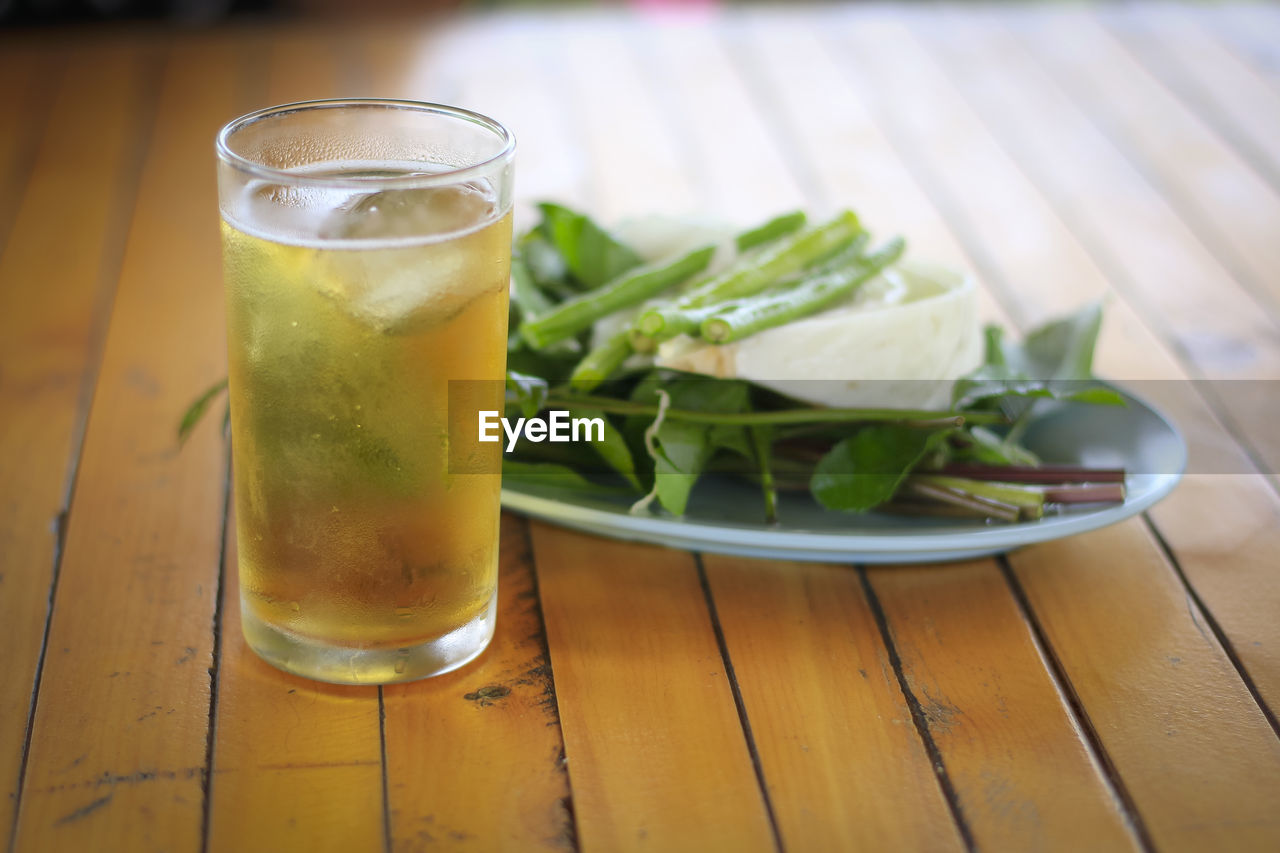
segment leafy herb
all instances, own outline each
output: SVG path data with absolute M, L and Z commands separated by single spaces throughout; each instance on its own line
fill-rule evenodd
M 593 289 L 640 265 L 643 261 L 634 250 L 618 241 L 586 215 L 555 203 L 544 203 L 538 206 L 544 216 L 540 228 L 541 234 L 558 252 L 568 272 L 582 289 Z M 543 263 L 543 270 L 549 269 L 550 265 Z
M 580 418 L 599 419 L 603 425 L 601 439 L 589 442 L 592 449 L 616 472 L 620 475 L 637 491 L 643 490 L 636 473 L 635 459 L 622 433 L 608 419 L 603 412 L 588 408 L 576 407 L 570 410 L 573 417 Z
M 747 445 L 744 427 L 732 424 L 718 424 L 669 418 L 665 412 L 654 417 L 658 427 L 646 436 L 645 448 L 653 462 L 653 491 L 662 507 L 677 515 L 683 514 L 693 487 L 717 450 L 730 449 L 741 452 Z M 632 394 L 632 401 L 643 403 L 652 400 L 662 408 L 660 395 L 666 396 L 666 406 L 694 413 L 731 414 L 744 412 L 751 406 L 747 383 L 733 380 L 710 380 L 655 372 L 640 383 Z
M 201 419 L 211 403 L 228 385 L 227 379 L 223 378 L 214 383 L 193 401 L 182 417 L 178 427 L 177 435 L 180 446 L 185 443 L 191 432 Z M 229 408 L 228 414 L 223 421 L 229 420 Z
M 903 481 L 929 451 L 937 447 L 948 434 L 948 429 L 929 432 L 885 424 L 864 427 L 853 436 L 838 443 L 819 461 L 811 482 L 811 490 L 815 498 L 828 509 L 856 512 L 865 512 L 891 499 Z

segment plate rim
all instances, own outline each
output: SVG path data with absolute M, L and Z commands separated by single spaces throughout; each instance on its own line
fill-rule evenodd
M 765 553 L 779 559 L 827 560 L 836 555 L 851 559 L 879 557 L 884 562 L 901 562 L 909 555 L 955 559 L 994 553 L 1099 529 L 1142 513 L 1168 495 L 1181 480 L 1188 462 L 1188 450 L 1184 435 L 1164 413 L 1136 395 L 1105 380 L 1097 380 L 1153 414 L 1168 429 L 1177 442 L 1180 459 L 1176 472 L 1140 475 L 1153 481 L 1140 497 L 1093 511 L 1015 524 L 966 529 L 940 528 L 934 530 L 833 533 L 687 520 L 682 517 L 635 515 L 589 506 L 503 487 L 500 494 L 503 508 L 599 535 L 696 550 L 721 551 L 728 547 L 738 554 Z

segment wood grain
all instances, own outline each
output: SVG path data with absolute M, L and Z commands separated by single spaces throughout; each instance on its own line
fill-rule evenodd
M 0 777 L 6 804 L 0 816 L 0 839 L 10 837 L 35 678 L 42 650 L 62 518 L 106 316 L 103 310 L 114 286 L 125 235 L 121 225 L 127 217 L 137 177 L 142 118 L 150 100 L 142 75 L 149 63 L 130 47 L 82 52 L 71 63 L 51 100 L 47 132 L 14 200 L 22 203 L 0 262 L 0 460 L 0 591 L 0 647 L 5 650 L 6 676 L 0 684 Z M 0 164 L 11 166 L 23 158 L 17 148 L 0 144 Z M 22 110 L 1 135 L 11 142 L 19 125 L 35 118 Z M 94 145 L 87 145 L 77 131 L 87 123 L 97 129 Z M 44 88 L 33 80 L 32 91 Z
M 1126 11 L 1116 10 L 1102 14 L 1101 19 L 1161 82 L 1227 141 L 1250 166 L 1276 187 L 1280 182 L 1280 93 L 1241 56 L 1219 39 L 1195 17 L 1168 7 L 1140 7 Z
M 680 144 L 681 129 L 673 126 L 664 103 L 644 80 L 645 70 L 625 29 L 611 20 L 595 18 L 558 28 L 564 49 L 561 58 L 576 127 L 583 137 L 582 145 L 591 153 L 586 164 L 593 213 L 611 224 L 627 216 L 651 214 L 693 214 L 699 210 L 695 197 L 696 182 Z
M 712 29 L 676 19 L 656 19 L 634 29 L 643 64 L 652 70 L 650 78 L 660 89 L 662 101 L 670 103 L 668 121 L 688 139 L 689 155 L 705 212 L 736 223 L 753 224 L 787 210 L 805 206 L 807 195 L 788 167 L 771 128 L 753 106 L 725 47 Z
M 1261 370 L 1276 346 L 1272 335 L 1247 311 L 1216 313 L 1210 302 L 1179 307 L 1208 281 L 1224 307 L 1231 305 L 1232 281 L 1204 272 L 1184 240 L 1168 239 L 1182 227 L 1159 196 L 1144 183 L 1030 59 L 1026 46 L 988 21 L 984 26 L 951 18 L 945 31 L 916 20 L 913 26 L 959 90 L 979 112 L 1001 147 L 1017 159 L 1017 165 L 997 160 L 979 179 L 1007 186 L 1019 180 L 1018 167 L 1056 202 L 1055 210 L 1088 244 L 1090 257 L 1108 260 L 1110 279 L 1046 216 L 1043 227 L 1060 236 L 1047 238 L 1044 256 L 1024 261 L 993 239 L 980 246 L 1010 290 L 1013 282 L 1038 284 L 1018 288 L 1020 311 L 1036 319 L 1067 311 L 1085 301 L 1110 297 L 1096 359 L 1100 374 L 1114 378 L 1158 380 L 1133 383 L 1139 393 L 1153 396 L 1173 416 L 1191 444 L 1193 474 L 1150 514 L 1272 709 L 1280 700 L 1280 627 L 1270 615 L 1280 609 L 1280 592 L 1270 583 L 1272 556 L 1280 546 L 1280 503 L 1263 478 L 1242 473 L 1256 470 L 1211 407 L 1214 387 L 1191 385 L 1187 371 L 1202 375 L 1224 369 L 1192 344 L 1200 336 L 1216 333 L 1246 355 L 1246 370 Z M 995 224 L 1027 216 L 1029 187 L 1002 209 L 985 211 Z M 937 87 L 930 108 L 937 113 L 955 113 L 955 99 L 944 99 L 946 89 Z M 1011 122 L 1010 111 L 1037 110 L 1037 122 Z M 1140 259 L 1173 258 L 1168 276 Z M 1171 288 L 1175 269 L 1201 271 Z M 972 119 L 961 126 L 969 137 L 984 134 Z M 1146 297 L 1132 302 L 1131 283 L 1140 284 Z M 976 182 L 956 184 L 960 195 L 976 190 Z M 938 167 L 959 174 L 945 159 Z
M 875 849 L 963 850 L 964 845 L 939 784 L 932 761 L 921 742 L 856 572 L 851 567 L 755 560 L 707 554 L 702 558 L 729 656 L 740 689 L 784 847 L 799 850 Z
M 680 551 L 607 540 L 535 523 L 531 525 L 539 586 L 574 799 L 578 839 L 586 850 L 772 850 L 775 843 L 691 555 Z
M 1042 850 L 1126 850 L 1139 848 L 1117 799 L 1058 690 L 993 560 L 956 565 L 876 568 L 866 573 L 884 612 L 909 686 L 921 706 L 958 796 L 960 806 L 979 849 Z
M 525 521 L 509 514 L 502 519 L 497 629 L 492 643 L 478 661 L 452 673 L 414 683 L 385 687 L 387 774 L 392 850 L 415 851 L 441 846 L 481 850 L 576 850 L 565 756 Z
M 1061 9 L 1039 15 L 1024 29 L 1042 59 L 1072 96 L 1088 108 L 1105 132 L 1156 182 L 1219 260 L 1266 305 L 1273 317 L 1280 317 L 1280 244 L 1274 238 L 1274 223 L 1280 220 L 1280 189 L 1269 185 L 1212 129 L 1156 79 L 1087 12 Z M 1069 42 L 1071 51 L 1061 50 Z
M 196 849 L 200 842 L 212 634 L 222 515 L 223 455 L 214 425 L 205 425 L 179 454 L 173 429 L 194 389 L 206 386 L 223 371 L 223 325 L 210 142 L 218 125 L 236 113 L 237 55 L 226 42 L 202 39 L 185 41 L 165 70 L 156 124 L 129 237 L 73 499 L 35 721 L 17 836 L 18 851 L 87 849 L 107 837 L 123 849 Z
M 962 215 L 1016 236 L 1018 246 L 1003 238 L 981 244 L 994 264 L 1007 271 L 1005 281 L 1018 281 L 1024 298 L 1041 290 L 1031 286 L 1035 264 L 1041 266 L 1040 277 L 1063 281 L 1073 270 L 1082 273 L 1080 279 L 1097 281 L 1088 259 L 1046 206 L 973 123 L 947 101 L 949 86 L 941 75 L 930 73 L 932 85 L 918 78 L 911 90 L 929 95 L 901 108 L 915 111 L 898 125 L 923 135 L 944 133 L 953 143 L 945 148 L 914 147 L 914 153 L 935 158 L 934 171 Z M 1216 657 L 1212 665 L 1200 658 L 1205 670 L 1183 670 L 1179 700 L 1190 713 L 1206 718 L 1237 713 L 1266 727 L 1266 721 L 1232 669 L 1225 675 L 1214 667 L 1228 660 L 1210 633 L 1206 640 L 1191 623 L 1177 620 L 1187 611 L 1180 598 L 1176 605 L 1165 602 L 1169 622 L 1179 643 L 1205 643 Z M 1158 547 L 1140 525 L 1129 524 L 1107 531 L 1111 560 L 1124 562 L 1132 571 L 1091 575 L 1088 583 L 1106 587 L 1096 593 L 1114 602 L 1148 602 L 1150 588 L 1166 584 L 1181 588 L 1177 576 L 1169 570 Z M 922 51 L 912 49 L 909 41 L 892 38 L 892 24 L 875 29 L 864 28 L 852 54 L 880 79 L 907 81 L 930 70 L 930 58 Z M 1152 818 L 1135 792 L 1138 806 L 1158 842 L 1186 839 L 1171 809 Z M 1168 773 L 1168 756 L 1151 750 L 1130 756 L 1135 768 L 1119 768 L 1126 783 L 1133 772 L 1151 775 L 1153 765 Z M 1067 557 L 1059 546 L 1027 552 L 1056 565 L 1059 573 L 1069 573 L 1075 564 L 1088 559 L 1076 552 Z M 1271 732 L 1250 729 L 1252 745 L 1266 753 Z M 1073 626 L 1070 643 L 1098 627 L 1077 613 L 1082 623 Z M 1195 796 L 1191 785 L 1174 793 L 1172 785 L 1161 793 L 1178 803 Z M 1214 796 L 1230 798 L 1234 785 L 1225 773 Z M 1256 620 L 1242 630 L 1256 629 L 1263 638 L 1271 637 L 1271 628 Z M 1111 732 L 1100 732 L 1106 750 L 1125 745 L 1113 743 Z M 1039 258 L 1028 256 L 1025 244 L 1039 247 Z M 1088 544 L 1101 533 L 1068 540 Z M 1253 611 L 1239 607 L 1234 613 L 1247 620 Z M 1202 503 L 1197 506 L 1202 518 L 1214 509 Z M 1058 608 L 1052 615 L 1065 621 L 1071 618 Z M 1089 699 L 1082 696 L 1086 713 L 1093 714 Z M 925 124 L 926 119 L 951 123 L 944 126 Z M 1238 588 L 1235 598 L 1242 600 L 1246 594 Z M 1197 761 L 1193 750 L 1186 760 Z M 1113 648 L 1124 646 L 1117 637 Z M 1259 589 L 1268 585 L 1260 578 Z
M 0 248 L 3 248 L 21 201 L 38 145 L 45 132 L 50 108 L 62 76 L 66 59 L 63 50 L 40 49 L 9 39 L 0 44 L 0 90 L 12 94 L 12 101 L 6 108 L 7 119 L 0 127 Z
M 1167 571 L 1141 523 L 1135 520 L 1104 530 L 1016 552 L 1010 558 L 1015 573 L 1061 667 L 1115 765 L 1156 845 L 1163 850 L 1272 849 L 1280 842 L 1280 742 L 1173 574 Z
M 218 663 L 215 736 L 208 796 L 207 850 L 218 852 L 301 850 L 332 851 L 379 851 L 384 849 L 383 779 L 378 688 L 330 685 L 285 673 L 260 660 L 245 641 L 240 628 L 240 600 L 233 512 L 229 513 L 221 615 L 222 633 Z
M 907 234 L 911 256 L 977 273 L 981 267 L 955 237 L 883 127 L 851 86 L 845 72 L 827 44 L 817 38 L 809 16 L 771 12 L 747 15 L 730 33 L 730 44 L 744 57 L 760 56 L 760 62 L 739 61 L 762 113 L 779 115 L 795 150 L 790 160 L 806 162 L 823 177 L 818 189 L 828 206 L 853 208 L 875 234 Z M 979 314 L 984 322 L 1010 323 L 1005 309 L 993 299 L 988 283 L 979 276 Z

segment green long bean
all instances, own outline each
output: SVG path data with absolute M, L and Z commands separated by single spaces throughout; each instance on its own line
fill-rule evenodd
M 633 269 L 596 289 L 567 300 L 554 308 L 521 324 L 521 334 L 530 345 L 539 349 L 572 336 L 588 328 L 597 320 L 611 313 L 640 303 L 686 280 L 706 267 L 714 254 L 714 247 L 708 246 L 691 252 L 675 260 L 652 264 Z

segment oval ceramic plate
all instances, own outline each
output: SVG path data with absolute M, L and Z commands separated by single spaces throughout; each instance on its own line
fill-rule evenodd
M 762 523 L 762 501 L 757 486 L 730 477 L 708 475 L 699 481 L 683 518 L 656 510 L 637 515 L 629 512 L 631 498 L 581 494 L 567 488 L 552 486 L 503 487 L 503 506 L 553 523 L 605 536 L 661 544 L 684 549 L 780 559 L 873 563 L 911 563 L 959 560 L 993 554 L 1110 525 L 1140 513 L 1167 495 L 1179 481 L 1187 460 L 1186 444 L 1177 429 L 1155 409 L 1124 391 L 1127 407 L 1053 403 L 1030 427 L 1023 442 L 1046 463 L 1125 468 L 1127 498 L 1123 504 L 1070 510 L 1038 520 L 1013 524 L 902 516 L 878 513 L 850 514 L 824 510 L 806 493 L 780 495 L 777 525 Z

